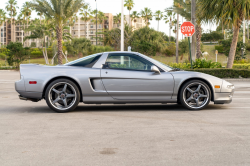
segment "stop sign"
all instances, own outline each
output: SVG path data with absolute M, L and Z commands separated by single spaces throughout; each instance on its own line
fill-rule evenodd
M 189 37 L 191 37 L 195 32 L 195 26 L 190 22 L 184 22 L 181 26 L 181 32 L 184 36 Z

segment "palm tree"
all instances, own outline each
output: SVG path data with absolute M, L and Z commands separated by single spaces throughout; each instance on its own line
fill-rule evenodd
M 14 34 L 12 35 L 14 39 L 13 41 L 15 42 L 15 31 L 14 26 L 12 26 L 13 17 L 15 17 L 17 13 L 16 11 L 17 7 L 18 9 L 17 2 L 16 0 L 10 0 L 5 4 L 7 4 L 6 9 L 9 13 L 9 15 L 11 18 L 11 32 Z
M 137 11 L 133 11 L 131 15 L 130 14 L 131 19 L 131 23 L 132 22 L 136 23 L 138 18 L 141 16 L 139 15 L 141 14 L 137 13 Z
M 58 62 L 61 66 L 62 62 L 62 42 L 63 28 L 66 24 L 67 26 L 68 21 L 74 14 L 78 12 L 78 11 L 83 5 L 83 0 L 33 0 L 35 1 L 31 2 L 31 6 L 37 11 L 43 13 L 49 18 L 47 19 L 54 19 L 54 23 L 56 28 L 57 39 L 58 45 Z
M 22 7 L 21 10 L 21 15 L 23 15 L 24 19 L 25 21 L 26 19 L 26 21 L 27 27 L 26 25 L 27 29 L 29 25 L 29 20 L 32 10 L 31 12 L 31 7 L 29 3 L 30 2 L 25 2 Z M 25 23 L 23 24 L 24 26 L 24 30 L 25 28 Z M 29 33 L 28 31 L 27 33 Z
M 81 19 L 82 20 L 85 22 L 86 26 L 86 33 L 88 33 L 88 29 L 87 22 L 89 22 L 93 17 L 91 14 L 91 9 L 89 5 L 90 4 L 83 4 L 85 5 L 81 8 L 83 9 L 80 9 L 81 13 L 78 14 L 81 16 L 82 16 Z M 87 35 L 88 37 L 88 34 Z
M 233 24 L 233 36 L 231 45 L 228 59 L 227 68 L 232 68 L 234 61 L 238 39 L 239 33 L 244 17 L 247 18 L 249 17 L 250 6 L 250 2 L 245 0 L 213 0 L 213 4 L 209 1 L 205 0 L 199 0 L 197 5 L 199 6 L 197 9 L 197 13 L 199 13 L 197 16 L 198 21 L 211 22 L 217 22 L 217 23 L 222 19 L 225 24 Z
M 117 24 L 117 28 L 119 28 L 119 24 L 121 23 L 121 13 L 117 14 L 117 15 L 113 17 L 115 25 L 116 24 Z
M 142 12 L 140 13 L 142 18 L 145 20 L 147 27 L 150 23 L 149 22 L 149 20 L 152 20 L 152 14 L 153 16 L 151 9 L 150 9 L 146 7 L 147 8 L 143 8 L 145 9 L 140 11 Z
M 159 31 L 159 21 L 162 20 L 163 16 L 163 12 L 161 10 L 157 10 L 155 13 L 155 18 L 158 22 L 158 26 L 157 30 Z
M 175 12 L 174 14 L 171 10 L 165 9 L 166 15 L 164 15 L 164 19 L 166 24 L 169 23 L 169 43 L 171 40 L 171 32 L 173 24 L 172 20 L 173 19 L 171 18 L 175 16 Z
M 99 11 L 98 12 L 98 16 L 97 14 L 98 22 L 103 26 L 102 30 L 104 30 L 104 23 L 106 19 L 107 21 L 107 18 L 103 12 Z M 97 31 L 96 33 L 98 33 Z M 103 32 L 102 33 L 103 35 Z M 103 42 L 103 39 L 102 40 Z
M 129 10 L 129 26 L 131 26 L 130 13 L 130 12 L 134 6 L 134 4 L 133 0 L 125 0 L 125 5 L 123 6 L 127 7 L 127 10 Z

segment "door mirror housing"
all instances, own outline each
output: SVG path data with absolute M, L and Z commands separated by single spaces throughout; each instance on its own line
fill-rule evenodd
M 154 66 L 151 66 L 151 71 L 156 73 L 159 74 L 160 74 L 160 69 L 159 71 L 158 67 Z

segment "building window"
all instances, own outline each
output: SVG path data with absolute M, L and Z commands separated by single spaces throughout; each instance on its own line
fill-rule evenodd
M 99 28 L 102 28 L 102 24 L 99 24 Z
M 95 26 L 91 25 L 90 24 L 90 28 L 93 28 Z

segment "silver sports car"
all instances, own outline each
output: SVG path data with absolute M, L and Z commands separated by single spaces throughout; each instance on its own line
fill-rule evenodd
M 204 108 L 212 101 L 216 104 L 223 104 L 231 102 L 234 91 L 234 85 L 222 79 L 209 75 L 197 72 L 183 71 L 174 69 L 144 55 L 134 52 L 105 52 L 88 56 L 68 63 L 63 65 L 53 66 L 48 66 L 32 64 L 24 64 L 20 65 L 20 80 L 15 83 L 16 91 L 20 94 L 19 98 L 22 100 L 29 100 L 35 102 L 45 99 L 49 107 L 55 111 L 61 113 L 74 110 L 80 102 L 88 104 L 104 104 L 111 103 L 115 104 L 138 103 L 177 103 L 181 104 L 188 109 L 195 110 L 199 110 Z

